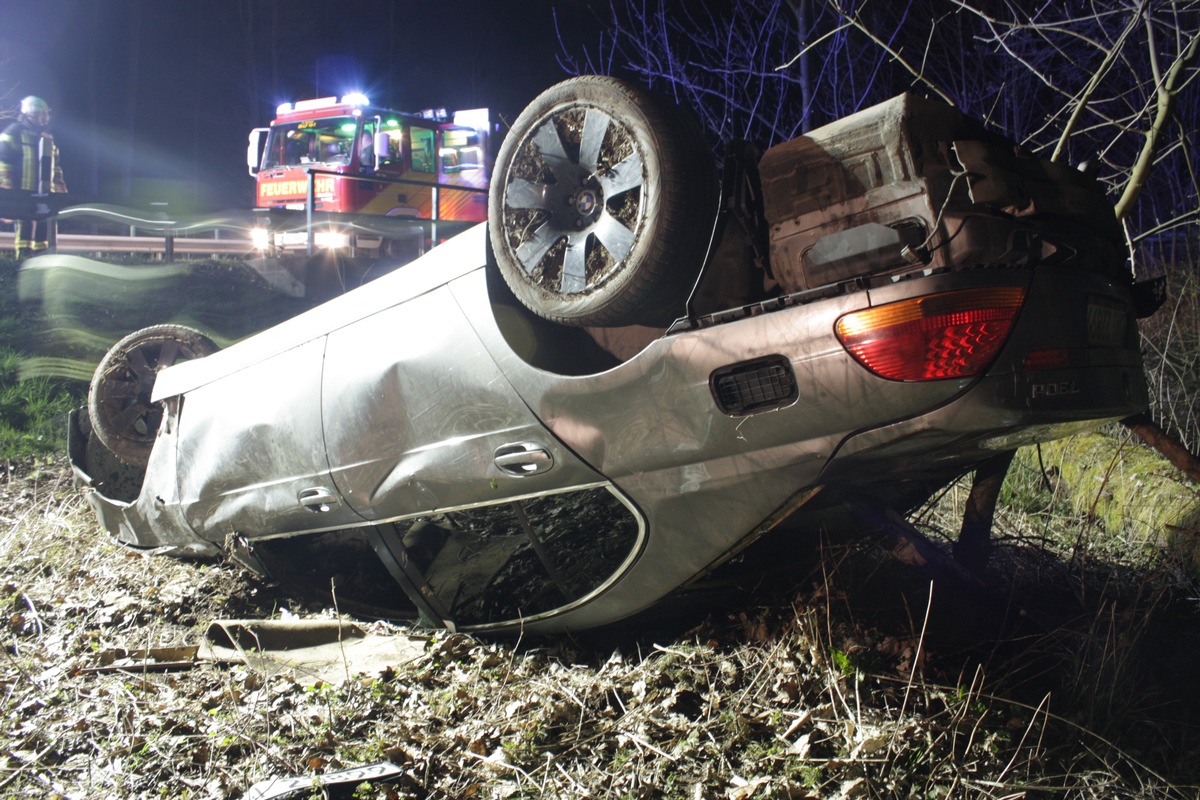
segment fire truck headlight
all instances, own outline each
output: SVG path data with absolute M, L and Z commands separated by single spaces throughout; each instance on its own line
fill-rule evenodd
M 349 246 L 349 235 L 333 231 L 318 231 L 315 235 L 314 242 L 317 247 L 328 249 L 340 249 Z
M 250 238 L 253 247 L 260 250 L 264 250 L 268 248 L 270 243 L 270 232 L 265 228 L 256 227 L 250 230 Z

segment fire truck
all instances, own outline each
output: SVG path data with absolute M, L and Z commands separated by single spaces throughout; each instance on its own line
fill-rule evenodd
M 257 225 L 251 236 L 257 248 L 277 253 L 318 248 L 349 248 L 353 255 L 415 256 L 471 223 L 487 219 L 487 189 L 490 173 L 489 145 L 490 125 L 486 108 L 451 113 L 439 110 L 410 114 L 374 106 L 360 93 L 281 104 L 270 126 L 250 131 L 246 164 L 256 180 Z

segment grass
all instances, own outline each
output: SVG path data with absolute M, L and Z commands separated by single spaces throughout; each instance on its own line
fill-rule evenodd
M 1173 433 L 1194 453 L 1200 448 L 1200 277 L 1193 265 L 1185 263 L 1166 270 L 1168 285 L 1167 302 L 1157 314 L 1141 322 L 1147 373 L 1152 401 L 1152 414 L 1166 428 Z
M 210 261 L 169 265 L 158 263 L 103 264 L 69 255 L 39 259 L 40 267 L 24 269 L 10 258 L 0 258 L 0 460 L 43 459 L 65 451 L 66 413 L 84 401 L 94 368 L 108 348 L 125 334 L 153 324 L 174 322 L 202 329 L 223 346 L 287 318 L 308 307 L 309 303 L 275 293 L 240 262 Z
M 17 263 L 9 259 L 0 259 L 0 460 L 7 461 L 41 458 L 65 451 L 66 414 L 68 410 L 82 400 L 87 385 L 77 380 L 65 380 L 43 376 L 24 379 L 21 370 L 31 349 L 37 346 L 43 319 L 39 310 L 18 300 Z
M 68 412 L 81 400 L 73 387 L 64 387 L 48 378 L 12 379 L 0 375 L 0 460 L 19 460 L 47 456 L 65 449 L 65 422 Z M 0 360 L 7 361 L 19 358 L 13 351 L 0 351 Z
M 1170 759 L 1175 747 L 1195 748 L 1200 714 L 1186 666 L 1200 654 L 1200 639 L 1194 634 L 1200 574 L 1195 557 L 1195 536 L 1180 539 L 1170 523 L 1183 513 L 1193 519 L 1200 500 L 1195 489 L 1127 442 L 1127 434 L 1117 431 L 1081 436 L 1021 452 L 1007 480 L 995 526 L 998 554 L 991 568 L 992 583 L 1007 590 L 1023 627 L 1033 625 L 1032 647 L 1017 649 L 1015 662 L 1005 669 L 1008 678 L 1052 691 L 1059 706 L 1074 721 L 1098 736 L 1139 742 L 1139 747 L 1160 747 L 1154 759 Z M 933 533 L 954 529 L 969 487 L 962 484 L 952 488 L 922 514 L 921 524 Z
M 85 798 L 240 797 L 252 783 L 274 776 L 311 775 L 387 758 L 405 770 L 398 783 L 358 788 L 361 798 L 551 797 L 711 798 L 959 797 L 1194 798 L 1200 773 L 1192 759 L 1177 757 L 1200 747 L 1188 659 L 1173 683 L 1148 666 L 1162 659 L 1164 636 L 1194 635 L 1195 611 L 1177 619 L 1166 613 L 1182 601 L 1171 588 L 1141 596 L 1127 591 L 1135 564 L 1097 563 L 1087 579 L 1107 574 L 1110 583 L 1089 599 L 1069 552 L 1006 541 L 996 568 L 1013 572 L 1025 595 L 1019 609 L 994 597 L 930 585 L 875 542 L 837 532 L 791 531 L 755 547 L 714 580 L 647 618 L 584 636 L 500 642 L 444 632 L 430 638 L 415 662 L 330 683 L 305 684 L 287 673 L 202 662 L 183 670 L 95 670 L 113 649 L 196 643 L 210 617 L 330 616 L 338 613 L 321 593 L 259 583 L 229 566 L 208 567 L 122 551 L 105 541 L 60 469 L 48 466 L 0 485 L 11 518 L 0 542 L 0 602 L 5 609 L 0 738 L 0 795 Z M 1034 575 L 1047 570 L 1076 577 L 1046 586 Z M 763 561 L 787 568 L 764 578 Z

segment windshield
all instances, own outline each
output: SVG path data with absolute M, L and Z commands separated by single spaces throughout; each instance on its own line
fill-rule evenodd
M 271 128 L 262 167 L 266 169 L 307 164 L 349 164 L 359 118 L 352 116 L 331 117 L 276 125 Z

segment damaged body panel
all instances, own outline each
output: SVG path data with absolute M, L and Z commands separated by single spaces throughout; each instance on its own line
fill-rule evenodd
M 771 228 L 770 265 L 760 265 L 728 234 L 716 276 L 694 265 L 671 299 L 652 305 L 623 302 L 608 274 L 626 267 L 622 259 L 669 257 L 638 242 L 660 234 L 655 216 L 694 210 L 654 195 L 656 171 L 676 168 L 651 157 L 645 126 L 662 118 L 636 104 L 650 101 L 610 79 L 576 79 L 551 91 L 549 100 L 534 102 L 505 142 L 494 184 L 490 223 L 465 232 L 408 266 L 223 351 L 158 369 L 149 403 L 163 410 L 146 463 L 114 458 L 85 408 L 71 416 L 71 463 L 102 523 L 121 543 L 185 555 L 252 552 L 255 540 L 343 530 L 363 530 L 402 593 L 429 621 L 474 630 L 571 630 L 611 623 L 654 604 L 798 511 L 853 499 L 905 503 L 1016 448 L 1122 418 L 1146 406 L 1132 292 L 1109 245 L 1049 223 L 1064 214 L 1081 228 L 1107 225 L 1079 218 L 1093 197 L 1065 201 L 1049 217 L 1012 212 L 1017 189 L 997 189 L 1005 180 L 1028 184 L 1031 167 L 1005 163 L 997 138 L 950 109 L 913 110 L 912 101 L 898 101 L 845 126 L 770 150 L 760 167 Z M 544 204 L 538 181 L 581 180 L 565 221 Z M 526 296 L 561 291 L 551 315 Z M 963 235 L 973 217 L 1004 237 Z M 819 187 L 814 157 L 840 164 Z M 1079 190 L 1075 177 L 1046 172 L 1053 184 Z M 557 89 L 568 86 L 587 100 L 581 111 Z M 665 308 L 681 318 L 671 328 L 655 327 Z M 594 294 L 602 308 L 568 320 Z M 527 271 L 538 291 L 513 291 Z M 688 235 L 707 236 L 712 215 Z M 925 114 L 933 123 L 916 127 L 910 117 Z

